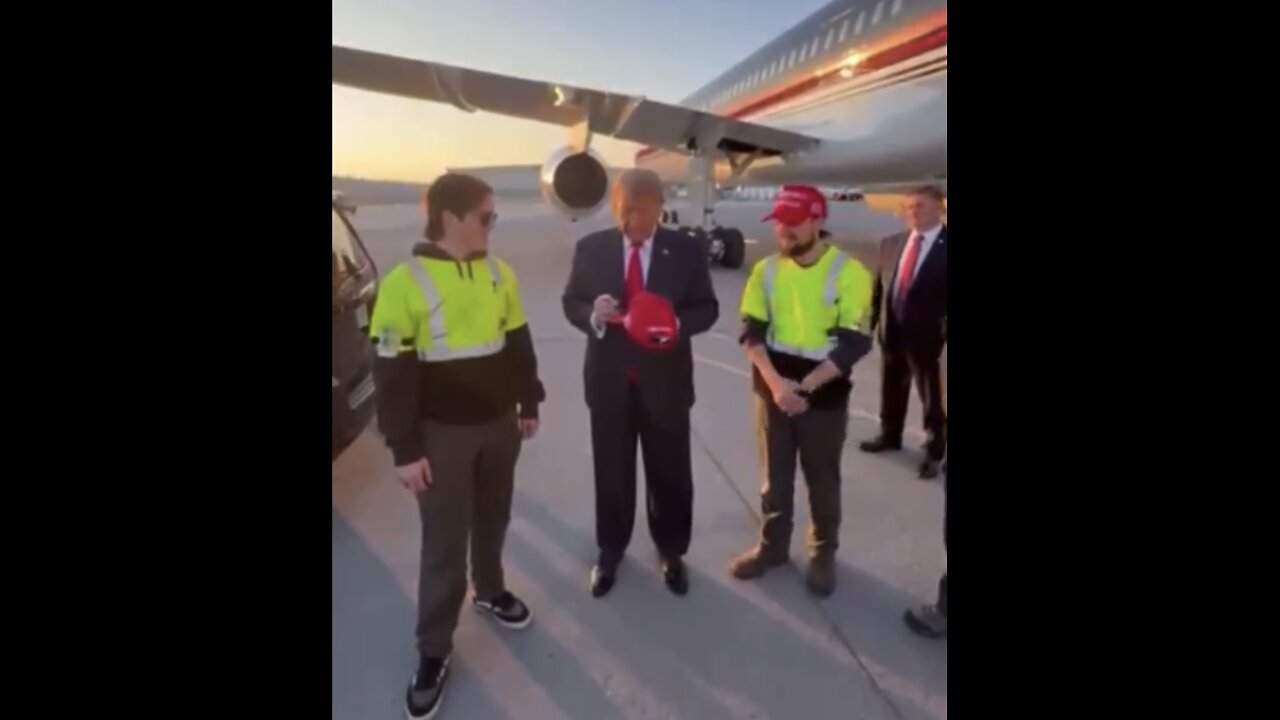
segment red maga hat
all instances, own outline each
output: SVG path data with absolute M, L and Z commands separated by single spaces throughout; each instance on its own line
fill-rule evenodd
M 781 190 L 770 213 L 764 217 L 763 221 L 775 220 L 789 226 L 796 226 L 814 218 L 826 219 L 828 210 L 826 197 L 817 188 L 807 185 L 785 185 Z
M 673 306 L 665 297 L 649 292 L 640 292 L 631 299 L 628 305 L 626 314 L 615 318 L 611 321 L 622 325 L 634 342 L 647 349 L 656 350 L 670 350 L 676 346 L 679 332 L 677 319 Z

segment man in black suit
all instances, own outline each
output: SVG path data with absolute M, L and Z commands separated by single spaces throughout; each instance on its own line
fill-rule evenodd
M 590 413 L 595 482 L 598 559 L 590 574 L 590 592 L 598 598 L 610 590 L 631 537 L 635 516 L 637 439 L 641 445 L 646 476 L 647 512 L 650 532 L 659 553 L 665 583 L 678 596 L 687 593 L 688 581 L 682 558 L 690 545 L 693 495 L 690 436 L 690 410 L 695 401 L 691 336 L 708 331 L 717 320 L 719 310 L 704 249 L 690 237 L 657 226 L 664 200 L 662 181 L 653 171 L 630 169 L 619 175 L 612 189 L 612 207 L 618 227 L 588 235 L 577 242 L 570 276 L 561 301 L 567 320 L 588 335 L 584 372 L 585 394 Z M 628 298 L 645 291 L 665 298 L 674 309 L 679 324 L 675 347 L 665 350 L 648 350 L 637 344 L 615 320 L 626 310 Z
M 873 293 L 872 330 L 876 332 L 882 349 L 883 369 L 881 404 L 881 430 L 879 436 L 860 445 L 864 452 L 877 453 L 901 448 L 911 382 L 915 381 L 923 405 L 924 425 L 929 437 L 925 446 L 926 458 L 920 468 L 920 478 L 935 478 L 946 449 L 946 415 L 939 361 L 946 343 L 946 321 L 948 310 L 947 277 L 948 230 L 943 221 L 945 196 L 938 188 L 922 186 L 911 193 L 905 207 L 909 231 L 887 238 L 882 242 L 877 276 Z

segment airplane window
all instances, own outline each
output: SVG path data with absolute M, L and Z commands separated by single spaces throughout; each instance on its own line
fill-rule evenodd
M 810 47 L 809 57 L 816 57 L 820 41 L 820 37 L 815 37 L 812 44 Z
M 839 42 L 842 43 L 844 42 L 847 36 L 849 27 L 849 19 L 846 17 L 842 23 L 839 35 Z
M 859 13 L 858 20 L 854 32 L 855 36 L 859 34 L 863 28 L 866 14 L 865 10 Z
M 875 8 L 874 13 L 872 20 L 873 25 L 877 24 L 881 19 L 883 14 L 884 6 L 884 0 L 880 0 L 877 4 Z
M 835 35 L 835 29 L 833 26 L 828 32 L 824 46 L 824 51 L 829 50 L 831 46 L 834 41 Z
M 807 57 L 808 47 L 807 45 L 801 47 L 798 59 L 802 64 Z
M 892 7 L 891 14 L 896 16 L 903 8 L 904 0 L 894 0 L 894 3 Z
M 799 50 L 796 49 L 791 52 L 787 66 L 789 68 L 795 64 Z

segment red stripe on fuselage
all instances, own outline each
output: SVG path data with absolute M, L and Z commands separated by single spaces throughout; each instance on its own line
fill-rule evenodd
M 881 70 L 947 45 L 947 13 L 944 9 L 909 24 L 871 43 L 866 50 L 867 56 L 854 67 L 855 75 Z M 741 98 L 735 103 L 712 111 L 732 119 L 744 119 L 813 91 L 839 76 L 844 67 L 841 62 L 835 62 L 832 66 L 806 73 L 808 77 L 787 86 L 787 81 L 794 79 L 794 75 L 781 77 L 778 83 Z M 661 148 L 646 147 L 637 153 L 636 160 L 660 152 Z

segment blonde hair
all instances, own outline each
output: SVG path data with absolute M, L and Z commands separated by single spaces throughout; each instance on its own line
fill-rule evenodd
M 665 201 L 665 189 L 659 176 L 652 170 L 641 168 L 629 168 L 618 175 L 614 181 L 612 191 L 615 198 L 622 194 L 633 195 L 638 194 L 651 196 L 660 202 Z

